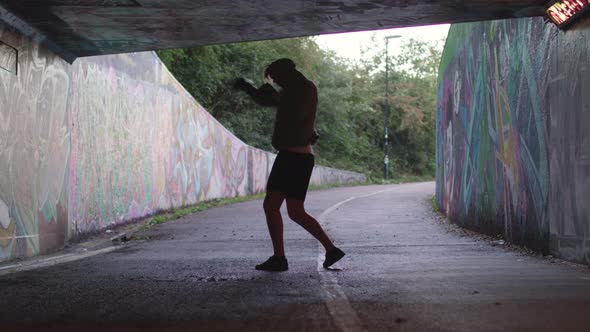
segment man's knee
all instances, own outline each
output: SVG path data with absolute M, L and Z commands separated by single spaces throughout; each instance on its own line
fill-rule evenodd
M 302 205 L 288 204 L 287 207 L 288 214 L 289 218 L 298 223 L 302 223 L 305 219 L 306 213 Z

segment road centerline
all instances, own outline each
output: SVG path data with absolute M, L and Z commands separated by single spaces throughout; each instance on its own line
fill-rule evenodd
M 352 307 L 349 300 L 340 286 L 334 272 L 323 268 L 323 248 L 320 244 L 318 247 L 317 268 L 320 277 L 321 287 L 325 296 L 326 306 L 336 326 L 343 332 L 366 331 L 360 319 Z M 326 217 L 331 213 L 343 205 L 349 202 L 357 199 L 364 198 L 395 190 L 396 188 L 391 188 L 360 196 L 353 196 L 347 199 L 337 203 L 325 210 L 319 215 L 318 220 L 324 227 L 327 222 Z

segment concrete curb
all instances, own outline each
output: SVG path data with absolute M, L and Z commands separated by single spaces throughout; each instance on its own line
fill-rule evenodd
M 85 252 L 54 255 L 46 257 L 28 260 L 8 265 L 0 266 L 0 276 L 26 271 L 28 271 L 53 266 L 59 264 L 75 261 L 101 254 L 114 251 L 123 247 L 121 246 L 111 246 L 109 247 Z
M 79 260 L 106 253 L 115 251 L 120 249 L 126 247 L 125 243 L 131 240 L 145 223 L 139 223 L 130 227 L 124 231 L 118 232 L 113 236 L 104 237 L 106 233 L 110 235 L 110 232 L 105 232 L 93 238 L 81 243 L 76 244 L 71 248 L 62 250 L 58 253 L 27 258 L 19 261 L 10 261 L 0 264 L 0 276 L 39 269 Z

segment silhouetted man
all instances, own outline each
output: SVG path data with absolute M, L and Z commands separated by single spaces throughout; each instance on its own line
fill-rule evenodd
M 314 128 L 318 101 L 317 89 L 315 85 L 296 69 L 295 63 L 289 59 L 279 59 L 270 64 L 263 75 L 274 82 L 282 89 L 279 93 L 268 83 L 257 88 L 243 78 L 237 79 L 236 86 L 246 92 L 259 105 L 277 107 L 272 143 L 278 153 L 267 182 L 267 191 L 263 206 L 273 246 L 274 254 L 265 262 L 256 266 L 256 270 L 275 271 L 288 271 L 288 263 L 285 257 L 283 242 L 283 225 L 280 207 L 286 199 L 288 216 L 315 237 L 325 247 L 326 255 L 323 265 L 326 269 L 346 255 L 333 244 L 315 218 L 305 212 L 304 203 L 314 165 L 313 145 L 318 137 Z

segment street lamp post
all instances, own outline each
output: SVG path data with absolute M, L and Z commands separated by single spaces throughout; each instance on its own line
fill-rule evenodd
M 400 38 L 400 35 L 394 35 L 385 37 L 386 46 L 385 59 L 386 64 L 385 79 L 385 110 L 384 139 L 384 179 L 387 180 L 389 176 L 389 120 L 390 116 L 389 93 L 389 67 L 388 44 L 390 39 L 396 38 Z

